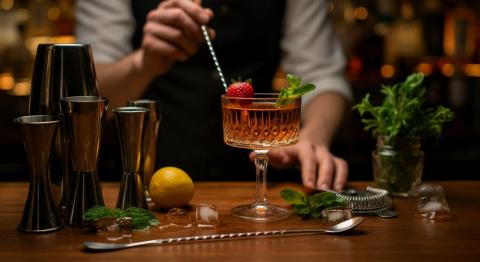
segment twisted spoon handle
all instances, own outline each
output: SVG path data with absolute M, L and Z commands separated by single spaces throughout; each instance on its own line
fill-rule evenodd
M 207 44 L 214 63 L 217 70 L 219 76 L 223 85 L 225 90 L 227 90 L 227 84 L 224 77 L 223 73 L 217 58 L 214 50 L 209 36 L 207 30 L 206 26 L 201 26 L 202 31 Z
M 219 239 L 230 239 L 234 238 L 253 237 L 270 236 L 284 234 L 288 232 L 285 230 L 276 230 L 274 231 L 251 232 L 235 233 L 218 234 L 212 235 L 193 236 L 187 237 L 170 238 L 162 239 L 158 239 L 155 243 L 159 244 L 179 242 L 196 241 L 212 240 Z

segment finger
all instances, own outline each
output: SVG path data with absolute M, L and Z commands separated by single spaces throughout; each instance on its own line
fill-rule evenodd
M 203 25 L 207 24 L 209 20 L 213 17 L 213 11 L 207 8 L 203 8 L 198 4 L 192 1 L 188 0 L 170 0 L 168 1 L 164 1 L 164 3 L 160 4 L 160 8 L 166 8 L 164 9 L 174 8 L 178 8 L 183 10 L 192 18 L 198 23 Z
M 284 151 L 280 149 L 276 149 L 278 150 L 272 150 L 268 152 L 269 160 L 269 164 L 274 167 L 277 168 L 285 168 L 287 163 L 287 159 L 288 157 Z
M 345 186 L 347 182 L 348 174 L 348 163 L 344 160 L 340 158 L 335 157 L 334 159 L 335 163 L 336 177 L 335 175 L 334 184 L 334 189 L 337 191 L 342 191 Z
M 317 164 L 316 160 L 313 156 L 313 154 L 309 153 L 311 154 L 303 154 L 299 156 L 300 163 L 301 165 L 302 181 L 304 186 L 309 189 L 314 189 L 315 187 L 315 183 L 317 171 Z
M 256 154 L 254 151 L 252 151 L 249 153 L 249 157 L 252 162 L 254 162 Z
M 172 8 L 161 10 L 157 9 L 150 12 L 147 16 L 147 22 L 155 22 L 163 24 L 166 24 L 170 26 L 175 27 L 184 32 L 191 38 L 196 40 L 198 42 L 203 42 L 203 34 L 201 30 L 200 25 L 197 23 L 188 15 L 182 10 L 177 8 Z
M 331 187 L 333 178 L 334 170 L 334 166 L 333 159 L 330 157 L 326 157 L 325 155 L 321 155 L 325 153 L 317 153 L 317 158 L 319 161 L 319 166 L 318 177 L 316 187 L 317 185 L 317 189 L 324 190 L 329 190 Z
M 169 42 L 183 49 L 190 55 L 192 55 L 196 53 L 198 49 L 198 43 L 187 38 L 187 36 L 181 31 L 176 28 L 168 26 L 162 24 L 149 22 L 145 25 L 144 30 L 144 34 L 150 34 L 156 37 Z
M 175 46 L 168 42 L 159 39 L 151 35 L 145 35 L 142 43 L 142 47 L 145 51 L 147 56 L 163 56 L 175 60 L 181 61 L 185 61 L 189 56 L 184 50 Z

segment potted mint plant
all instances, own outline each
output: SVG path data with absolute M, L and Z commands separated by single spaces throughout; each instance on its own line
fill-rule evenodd
M 422 85 L 424 77 L 422 73 L 413 73 L 405 81 L 389 86 L 382 86 L 381 91 L 385 96 L 381 105 L 377 106 L 371 105 L 369 93 L 353 108 L 359 112 L 364 124 L 364 129 L 377 138 L 376 148 L 372 153 L 374 179 L 377 186 L 385 189 L 398 196 L 408 196 L 413 188 L 421 182 L 424 159 L 424 153 L 421 148 L 421 140 L 430 137 L 438 139 L 441 133 L 443 124 L 453 120 L 454 114 L 451 110 L 442 106 L 435 108 L 424 106 L 424 97 L 426 90 Z

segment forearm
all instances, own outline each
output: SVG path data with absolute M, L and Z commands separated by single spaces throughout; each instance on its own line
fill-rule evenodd
M 140 65 L 141 51 L 135 51 L 135 52 L 118 61 L 108 64 L 97 64 L 96 67 L 98 78 L 99 91 L 100 95 L 107 97 L 109 100 L 110 107 L 113 108 L 121 106 L 125 106 L 128 101 L 138 99 L 142 96 L 151 80 L 153 79 L 154 74 L 145 70 L 142 70 Z
M 350 103 L 348 100 L 341 95 L 333 92 L 320 94 L 309 103 L 305 109 L 303 121 L 303 126 L 301 132 L 301 137 L 307 137 L 313 141 L 317 145 L 329 147 L 334 137 L 336 132 L 346 117 L 349 111 Z

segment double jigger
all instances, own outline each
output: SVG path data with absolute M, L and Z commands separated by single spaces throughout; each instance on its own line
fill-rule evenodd
M 73 173 L 69 189 L 66 213 L 66 223 L 69 225 L 78 226 L 83 224 L 83 215 L 88 208 L 97 205 L 104 205 L 99 179 L 97 173 L 97 166 L 102 126 L 108 107 L 107 99 L 103 97 L 91 96 L 75 96 L 62 98 L 61 110 L 64 118 Z
M 51 155 L 52 147 L 60 121 L 59 117 L 44 115 L 36 115 L 32 116 L 26 116 L 17 118 L 13 121 L 19 128 L 27 155 L 30 173 L 30 184 L 28 196 L 18 230 L 24 232 L 47 232 L 54 231 L 63 227 L 63 225 L 59 218 L 55 202 L 51 192 L 50 185 L 48 178 L 48 172 Z
M 117 208 L 124 209 L 131 207 L 140 207 L 148 210 L 147 200 L 151 200 L 149 196 L 148 187 L 155 168 L 157 138 L 160 120 L 158 109 L 158 103 L 153 100 L 143 99 L 128 102 L 129 106 L 116 108 L 112 110 L 114 114 L 121 154 L 123 174 L 116 206 Z
M 143 181 L 140 175 L 140 171 L 142 156 L 142 142 L 145 116 L 149 110 L 145 108 L 131 106 L 133 107 L 121 107 L 114 109 L 115 119 L 120 146 L 123 170 L 123 174 L 116 206 L 117 208 L 124 209 L 131 207 L 142 207 L 140 208 L 148 209 L 144 193 Z
M 160 120 L 157 102 L 153 100 L 143 99 L 142 100 L 130 101 L 128 107 L 120 107 L 112 110 L 115 116 L 115 120 L 120 147 L 123 171 L 123 174 L 116 206 L 117 208 L 124 209 L 131 207 L 139 207 L 149 209 L 146 200 L 150 200 L 148 190 L 148 186 L 155 167 L 157 137 Z

